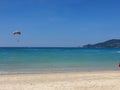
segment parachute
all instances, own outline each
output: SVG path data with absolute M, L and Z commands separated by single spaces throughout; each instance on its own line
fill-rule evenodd
M 17 35 L 21 35 L 21 32 L 17 30 L 14 32 L 13 33 L 13 34 L 16 38 L 17 42 L 21 41 L 20 40 L 19 36 Z
M 13 35 L 21 35 L 21 32 L 17 30 L 18 31 L 13 32 Z

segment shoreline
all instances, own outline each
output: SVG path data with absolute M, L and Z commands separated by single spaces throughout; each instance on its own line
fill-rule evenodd
M 72 73 L 95 73 L 99 72 L 97 73 L 104 72 L 119 72 L 120 70 L 116 69 L 118 70 L 87 70 L 83 71 L 85 70 L 77 71 L 78 70 L 74 71 L 75 70 L 71 71 L 56 71 L 58 72 L 54 71 L 48 71 L 42 72 L 44 71 L 40 72 L 39 71 L 33 72 L 24 72 L 26 71 L 22 72 L 2 72 L 4 71 L 0 72 L 0 75 L 19 75 L 24 74 L 22 75 L 31 74 L 65 74 L 69 73 L 67 74 Z
M 44 74 L 18 74 L 4 75 L 0 75 L 0 90 L 119 90 L 120 88 L 120 81 L 119 83 L 120 77 L 120 71 L 102 71 L 100 72 L 84 72 L 66 73 L 62 73 Z

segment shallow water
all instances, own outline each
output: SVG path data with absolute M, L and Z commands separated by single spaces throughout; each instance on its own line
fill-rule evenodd
M 106 70 L 119 70 L 118 66 L 117 66 L 120 61 L 120 49 L 90 49 L 72 48 L 0 48 L 0 72 L 1 74 L 6 73 L 46 73 L 65 72 L 91 71 Z

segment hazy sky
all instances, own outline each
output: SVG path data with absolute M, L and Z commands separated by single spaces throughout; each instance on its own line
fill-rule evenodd
M 120 0 L 0 0 L 0 46 L 45 46 L 43 47 L 49 46 L 51 47 L 56 46 L 56 47 L 63 46 L 79 46 L 85 44 L 91 43 L 95 43 L 101 41 L 103 41 L 114 38 L 120 38 Z M 16 36 L 16 37 L 12 35 L 12 32 L 16 31 L 16 29 L 20 30 L 23 34 L 20 36 Z M 17 42 L 16 38 L 20 39 L 20 42 Z

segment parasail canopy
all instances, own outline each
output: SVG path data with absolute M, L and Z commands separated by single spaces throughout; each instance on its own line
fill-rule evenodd
M 13 35 L 21 35 L 21 32 L 17 30 L 18 31 L 13 32 Z

